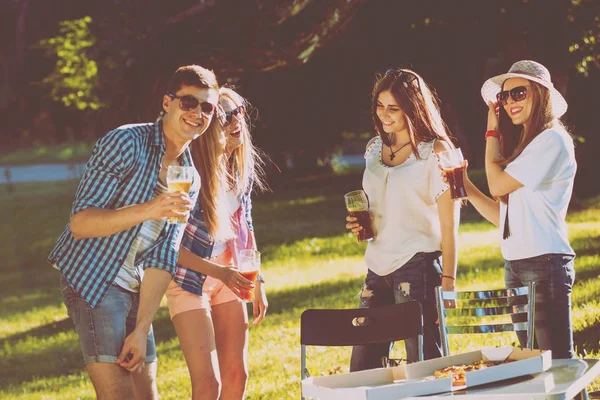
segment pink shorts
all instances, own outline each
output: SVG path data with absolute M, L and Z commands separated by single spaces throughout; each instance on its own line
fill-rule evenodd
M 210 311 L 212 306 L 234 301 L 240 301 L 242 300 L 221 281 L 208 275 L 202 287 L 202 295 L 198 295 L 185 291 L 178 285 L 175 282 L 171 281 L 166 292 L 168 307 L 171 320 L 176 315 L 183 312 L 200 309 L 205 309 Z M 228 249 L 220 255 L 209 260 L 222 265 L 232 265 L 232 258 L 230 250 Z

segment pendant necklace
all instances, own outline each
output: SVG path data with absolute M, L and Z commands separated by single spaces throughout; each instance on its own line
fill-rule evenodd
M 409 144 L 410 144 L 410 141 L 409 141 L 396 150 L 394 151 L 390 145 L 387 146 L 390 148 L 390 160 L 394 160 L 396 153 L 398 153 L 398 152 Z

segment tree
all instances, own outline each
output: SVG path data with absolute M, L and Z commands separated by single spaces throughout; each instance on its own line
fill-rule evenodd
M 14 0 L 12 13 L 16 18 L 16 48 L 2 53 L 2 63 L 8 63 L 11 53 L 21 54 L 41 49 L 52 63 L 28 70 L 18 56 L 6 80 L 11 81 L 14 76 L 24 75 L 13 90 L 18 93 L 24 90 L 30 80 L 38 83 L 37 93 L 44 94 L 67 109 L 79 111 L 88 117 L 95 112 L 100 132 L 109 125 L 132 120 L 147 120 L 156 116 L 159 104 L 155 101 L 173 70 L 180 64 L 199 63 L 217 71 L 221 79 L 237 80 L 244 73 L 303 65 L 342 31 L 364 0 L 331 0 L 326 2 L 314 0 L 271 0 L 237 1 L 183 0 L 176 2 L 137 0 L 117 0 L 102 2 L 83 2 L 75 0 L 61 0 L 28 4 L 28 0 Z M 12 104 L 22 103 L 30 111 L 51 108 L 55 110 L 55 106 L 25 97 L 18 100 L 5 95 L 4 100 Z M 30 130 L 28 118 L 13 119 L 15 130 Z M 43 15 L 47 21 L 42 25 L 38 19 Z M 29 44 L 24 41 L 25 36 L 33 39 Z M 41 72 L 51 64 L 51 69 Z
M 571 32 L 571 42 L 569 46 L 569 52 L 575 65 L 577 72 L 588 78 L 592 69 L 600 70 L 600 3 L 593 0 L 572 0 L 568 12 L 567 18 Z
M 88 109 L 97 110 L 103 106 L 97 94 L 99 83 L 97 62 L 87 56 L 87 49 L 95 45 L 96 39 L 89 29 L 89 25 L 92 21 L 92 17 L 86 17 L 74 20 L 60 21 L 60 32 L 57 36 L 40 41 L 38 47 L 44 50 L 47 56 L 57 58 L 54 70 L 40 83 L 49 90 L 52 100 L 60 102 L 67 108 L 83 111 Z
M 595 0 L 528 0 L 460 1 L 426 0 L 415 2 L 392 0 L 179 0 L 175 3 L 156 0 L 115 0 L 95 1 L 63 0 L 43 1 L 15 0 L 1 5 L 13 19 L 2 26 L 0 69 L 4 74 L 0 94 L 1 116 L 7 127 L 0 134 L 0 144 L 26 131 L 43 138 L 44 131 L 31 128 L 32 118 L 42 130 L 46 123 L 40 115 L 51 115 L 55 125 L 90 119 L 83 127 L 73 127 L 74 137 L 81 138 L 86 128 L 93 129 L 89 137 L 97 136 L 119 124 L 154 119 L 160 108 L 159 99 L 173 70 L 181 64 L 197 63 L 215 70 L 221 83 L 240 84 L 242 93 L 257 105 L 261 116 L 255 132 L 259 144 L 275 154 L 298 153 L 308 163 L 322 157 L 341 139 L 341 132 L 372 132 L 369 110 L 369 92 L 375 73 L 394 65 L 412 67 L 436 88 L 442 102 L 442 113 L 463 146 L 472 144 L 473 166 L 481 166 L 483 141 L 479 137 L 486 111 L 478 94 L 482 81 L 493 74 L 503 72 L 517 59 L 534 58 L 548 66 L 558 88 L 568 97 L 570 108 L 567 118 L 585 138 L 592 122 L 589 99 L 598 77 L 599 3 Z M 84 47 L 58 57 L 56 44 L 67 44 L 67 36 L 82 34 Z M 56 53 L 49 59 L 31 46 L 43 40 Z M 71 77 L 56 63 L 78 58 Z M 86 100 L 72 103 L 71 110 L 51 99 L 52 93 L 59 99 Z M 44 82 L 51 86 L 29 86 L 29 81 Z M 17 49 L 23 49 L 23 64 L 18 63 Z M 107 105 L 93 111 L 90 104 Z M 72 106 L 85 103 L 85 110 Z M 69 130 L 57 127 L 57 134 Z

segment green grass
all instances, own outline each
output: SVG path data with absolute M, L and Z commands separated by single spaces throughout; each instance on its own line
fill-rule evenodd
M 80 142 L 76 143 L 55 145 L 41 145 L 30 148 L 21 149 L 8 153 L 0 154 L 0 166 L 8 165 L 9 166 L 18 166 L 36 164 L 73 163 L 79 163 L 86 162 L 91 155 L 94 143 L 92 142 Z
M 271 193 L 257 196 L 254 206 L 254 219 L 259 246 L 263 253 L 264 273 L 267 279 L 270 306 L 267 319 L 258 327 L 250 327 L 250 379 L 247 399 L 299 399 L 299 322 L 302 311 L 308 308 L 340 307 L 347 308 L 356 307 L 365 271 L 362 256 L 365 248 L 345 231 L 343 193 L 361 186 L 357 174 L 290 182 Z M 0 283 L 0 399 L 94 399 L 93 389 L 82 365 L 79 345 L 58 290 L 58 274 L 44 260 L 67 221 L 76 186 L 76 182 L 57 182 L 43 184 L 17 184 L 15 192 L 9 195 L 0 185 L 0 217 L 4 223 L 0 235 L 0 269 L 3 278 Z M 575 340 L 578 351 L 586 351 L 588 357 L 600 358 L 600 198 L 585 200 L 581 207 L 568 215 L 571 239 L 578 254 L 576 263 L 577 277 L 573 295 Z M 498 232 L 489 223 L 480 221 L 471 209 L 465 207 L 460 239 L 458 286 L 462 289 L 502 287 L 503 262 L 498 243 Z M 162 400 L 190 398 L 189 378 L 173 327 L 163 304 L 154 322 L 158 346 L 159 362 L 158 384 Z M 339 366 L 343 372 L 348 372 L 350 348 L 310 348 L 308 354 L 309 369 L 313 375 L 327 374 L 329 370 Z M 452 336 L 451 351 L 466 351 L 486 345 L 512 345 L 516 339 L 511 333 L 487 338 Z M 596 381 L 590 390 L 599 390 L 600 381 Z M 401 357 L 403 345 L 393 350 Z

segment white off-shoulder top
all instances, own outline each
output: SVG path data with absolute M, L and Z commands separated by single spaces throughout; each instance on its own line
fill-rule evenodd
M 449 187 L 443 180 L 438 165 L 438 160 L 434 150 L 434 141 L 420 143 L 417 148 L 420 159 L 412 153 L 404 163 L 393 167 L 386 166 L 382 161 L 382 140 L 377 136 L 368 146 L 365 154 L 366 166 L 363 178 L 363 188 L 368 196 L 371 210 L 374 216 L 373 222 L 377 237 L 367 245 L 365 260 L 367 267 L 380 276 L 386 275 L 401 267 L 418 252 L 432 252 L 441 250 L 441 231 L 438 213 L 437 200 Z

